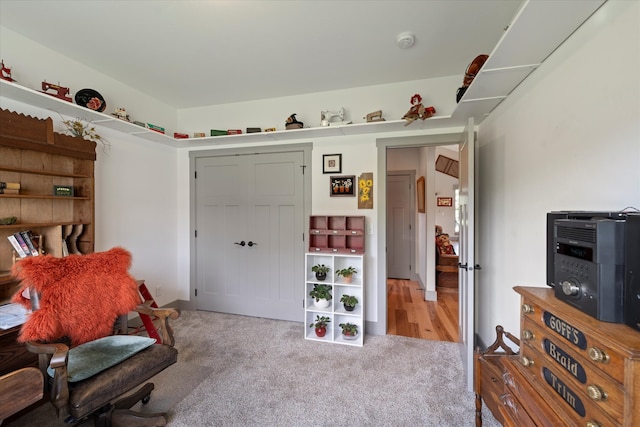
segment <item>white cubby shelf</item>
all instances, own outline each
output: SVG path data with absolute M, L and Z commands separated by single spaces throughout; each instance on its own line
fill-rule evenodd
M 305 259 L 305 339 L 324 342 L 330 342 L 354 346 L 362 346 L 364 342 L 364 266 L 363 255 L 312 253 L 307 253 Z M 324 284 L 332 286 L 332 298 L 328 307 L 320 308 L 315 305 L 315 300 L 309 294 L 316 284 Z M 329 317 L 330 321 L 327 327 L 327 331 L 324 337 L 317 337 L 314 327 L 308 326 L 315 321 L 317 315 Z M 352 340 L 343 338 L 340 323 L 352 323 L 358 325 L 358 336 Z M 352 295 L 358 299 L 358 303 L 353 311 L 346 311 L 340 300 L 343 295 Z M 342 277 L 337 275 L 336 271 L 350 266 L 358 270 L 353 276 L 351 283 L 345 283 Z M 318 281 L 311 267 L 318 264 L 323 264 L 330 268 L 324 281 Z

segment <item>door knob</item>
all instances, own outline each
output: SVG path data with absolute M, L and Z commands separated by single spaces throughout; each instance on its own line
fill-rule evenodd
M 244 240 L 240 242 L 234 242 L 234 244 L 242 246 L 245 246 L 245 242 Z
M 257 246 L 258 244 L 254 242 L 250 241 L 246 244 L 250 247 L 251 247 L 255 245 Z

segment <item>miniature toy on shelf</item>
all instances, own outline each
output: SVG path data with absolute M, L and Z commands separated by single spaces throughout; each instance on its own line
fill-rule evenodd
M 13 82 L 17 81 L 12 78 L 11 73 L 11 69 L 5 66 L 3 60 L 1 62 L 1 69 L 0 78 L 7 81 Z
M 368 123 L 381 121 L 385 121 L 385 120 L 382 116 L 382 110 L 377 110 L 377 111 L 367 114 L 365 118 L 367 122 Z
M 296 112 L 288 117 L 285 124 L 285 128 L 288 130 L 291 129 L 300 129 L 304 127 L 304 123 L 303 122 L 299 122 L 296 118 Z
M 42 84 L 42 92 L 46 94 L 50 95 L 69 102 L 73 101 L 71 97 L 67 96 L 71 90 L 69 88 L 54 84 L 43 81 Z M 56 93 L 52 93 L 48 92 L 50 90 L 56 91 Z
M 121 120 L 123 120 L 129 122 L 130 120 L 129 116 L 126 112 L 125 108 L 123 108 L 119 107 L 115 109 L 114 113 L 112 113 L 112 115 Z
M 324 127 L 334 125 L 344 125 L 353 123 L 344 121 L 345 110 L 343 106 L 338 112 L 330 111 L 321 111 L 321 121 L 320 125 Z M 334 118 L 338 118 L 340 121 L 333 121 Z
M 422 97 L 418 94 L 414 94 L 411 99 L 412 106 L 410 109 L 402 118 L 406 120 L 405 126 L 411 124 L 414 120 L 419 119 L 424 120 L 434 115 L 437 112 L 433 106 L 425 107 L 422 104 Z

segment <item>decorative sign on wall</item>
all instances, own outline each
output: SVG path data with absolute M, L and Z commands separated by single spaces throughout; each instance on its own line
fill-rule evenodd
M 362 173 L 358 179 L 358 209 L 373 209 L 373 173 Z
M 330 197 L 339 196 L 355 196 L 355 176 L 330 176 Z
M 437 206 L 440 206 L 449 207 L 453 206 L 453 201 L 452 197 L 438 197 L 437 200 Z

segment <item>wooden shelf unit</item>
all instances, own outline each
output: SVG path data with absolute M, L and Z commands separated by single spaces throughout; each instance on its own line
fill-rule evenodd
M 309 252 L 347 253 L 348 254 L 363 254 L 365 247 L 365 216 L 311 216 L 309 224 Z
M 0 194 L 0 218 L 16 216 L 18 223 L 0 226 L 0 304 L 7 302 L 16 286 L 15 280 L 7 273 L 12 267 L 15 257 L 8 236 L 22 230 L 31 230 L 33 234 L 43 236 L 44 252 L 56 256 L 63 256 L 63 238 L 72 234 L 79 234 L 74 242 L 81 253 L 89 253 L 94 251 L 94 169 L 96 142 L 53 132 L 53 119 L 39 119 L 6 110 L 0 108 L 0 181 L 21 183 L 20 194 Z M 73 186 L 74 197 L 53 195 L 53 185 Z

